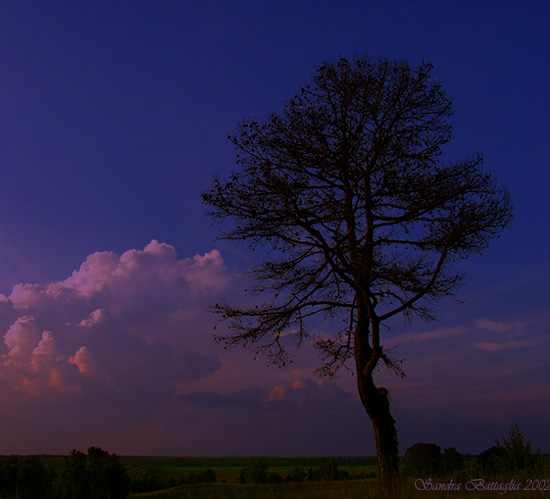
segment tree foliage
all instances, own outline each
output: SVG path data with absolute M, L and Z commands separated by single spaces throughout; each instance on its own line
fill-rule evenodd
M 438 475 L 441 471 L 443 459 L 440 446 L 433 443 L 417 443 L 408 448 L 404 456 L 408 472 L 420 476 L 431 476 Z
M 464 468 L 464 461 L 462 457 L 455 447 L 450 447 L 443 450 L 443 456 L 442 465 L 445 473 L 450 474 L 455 472 L 460 471 Z
M 51 497 L 53 473 L 46 468 L 38 456 L 10 456 L 0 462 L 0 497 L 13 497 L 35 499 Z
M 126 497 L 130 490 L 130 480 L 118 457 L 114 454 L 110 454 L 99 447 L 90 447 L 87 454 L 73 449 L 70 456 L 66 461 L 65 467 L 61 475 L 59 484 L 58 497 L 65 497 L 77 499 L 113 499 Z
M 487 449 L 486 449 L 480 453 L 478 457 L 482 472 L 489 475 L 493 475 L 503 471 L 504 466 L 503 465 L 505 459 L 504 455 L 504 451 L 502 447 L 498 446 L 493 446 Z
M 501 460 L 501 465 L 509 472 L 514 472 L 526 469 L 532 469 L 535 464 L 539 451 L 534 453 L 532 449 L 532 445 L 530 441 L 525 441 L 521 428 L 516 422 L 510 428 L 509 433 L 496 441 L 497 446 L 500 450 Z
M 256 484 L 267 483 L 268 479 L 267 471 L 269 467 L 267 463 L 264 459 L 260 458 L 251 458 L 248 462 L 246 467 L 241 470 L 240 477 L 240 483 Z

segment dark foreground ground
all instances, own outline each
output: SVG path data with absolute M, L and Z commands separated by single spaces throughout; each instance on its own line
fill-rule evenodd
M 248 498 L 252 499 L 269 498 L 382 498 L 375 457 L 298 457 L 286 458 L 276 457 L 254 458 L 226 457 L 135 457 L 126 456 L 117 458 L 130 479 L 130 498 L 223 498 Z M 463 469 L 452 473 L 424 474 L 411 474 L 403 464 L 404 479 L 402 488 L 394 497 L 398 498 L 467 497 L 472 499 L 508 497 L 550 497 L 550 457 L 541 455 L 538 465 L 530 470 L 512 473 L 498 469 L 488 475 L 483 473 L 478 457 L 465 456 Z M 50 473 L 62 470 L 67 466 L 68 456 L 36 456 Z M 259 463 L 264 466 L 265 477 L 272 483 L 242 483 L 244 477 L 251 477 L 242 471 Z M 0 489 L 0 499 L 32 497 L 18 492 L 5 493 Z M 0 457 L 0 469 L 7 470 L 6 465 L 14 457 Z M 19 472 L 29 465 L 25 457 L 20 458 Z M 35 497 L 58 497 L 44 493 Z
M 184 480 L 191 475 L 197 475 L 207 467 L 216 473 L 216 483 L 187 483 L 152 492 L 130 494 L 134 498 L 333 498 L 376 498 L 383 497 L 381 493 L 376 458 L 369 457 L 305 458 L 263 458 L 269 465 L 267 475 L 275 474 L 284 478 L 283 483 L 260 484 L 240 484 L 241 471 L 249 462 L 249 458 L 165 458 L 135 457 L 126 459 L 128 465 L 145 468 L 163 480 Z M 527 498 L 550 497 L 550 457 L 541 457 L 536 470 L 512 473 L 501 470 L 486 476 L 481 472 L 479 460 L 474 457 L 466 457 L 463 469 L 450 475 L 428 476 L 405 476 L 402 489 L 394 496 L 398 498 L 465 497 L 473 499 L 509 497 Z M 296 482 L 285 481 L 298 469 L 319 469 L 326 466 L 329 461 L 336 461 L 339 470 L 347 474 L 351 479 Z M 358 479 L 352 477 L 360 475 L 367 477 Z

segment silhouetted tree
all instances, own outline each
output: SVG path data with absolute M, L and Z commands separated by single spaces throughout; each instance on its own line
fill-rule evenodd
M 478 457 L 483 473 L 490 474 L 494 474 L 503 469 L 504 465 L 504 451 L 502 447 L 497 446 L 493 446 L 480 453 Z
M 464 461 L 462 457 L 455 447 L 453 447 L 444 449 L 443 454 L 443 468 L 446 473 L 451 473 L 462 470 L 464 467 Z
M 508 436 L 503 436 L 501 440 L 496 440 L 497 446 L 501 449 L 502 463 L 508 472 L 520 471 L 526 469 L 531 469 L 535 464 L 537 456 L 540 452 L 533 453 L 532 449 L 532 445 L 530 441 L 526 442 L 520 427 L 517 423 L 514 423 L 509 431 Z
M 36 499 L 49 496 L 49 487 L 51 480 L 51 475 L 45 467 L 41 460 L 38 456 L 26 456 L 21 459 L 17 476 L 18 486 L 18 497 L 23 498 L 34 498 Z
M 73 498 L 77 499 L 89 497 L 90 485 L 90 479 L 87 467 L 87 457 L 85 453 L 72 449 L 69 459 L 66 457 L 65 466 L 61 473 L 61 477 L 59 495 L 61 497 Z
M 10 456 L 5 459 L 0 460 L 0 497 L 4 496 L 8 496 L 17 490 L 17 481 L 19 466 L 19 458 L 16 456 Z
M 59 488 L 58 497 L 65 497 L 73 499 L 120 499 L 126 497 L 130 489 L 130 480 L 118 457 L 114 454 L 110 454 L 99 447 L 89 447 L 87 455 L 81 451 L 73 450 L 66 462 L 65 468 L 62 473 L 62 480 Z
M 132 493 L 148 492 L 158 490 L 164 488 L 158 476 L 151 473 L 143 467 L 135 466 L 128 470 L 127 473 L 131 483 L 131 489 Z M 173 485 L 168 484 L 168 486 L 176 486 L 175 480 Z
M 333 481 L 338 480 L 345 479 L 349 478 L 349 474 L 344 471 L 338 469 L 338 463 L 335 458 L 330 458 L 327 462 L 318 468 L 313 472 L 313 480 L 324 481 Z
M 248 462 L 246 467 L 241 470 L 240 479 L 240 483 L 255 484 L 267 483 L 268 476 L 267 474 L 268 466 L 265 460 L 261 458 L 251 458 Z
M 306 470 L 302 467 L 294 467 L 292 471 L 287 475 L 286 480 L 290 482 L 302 482 L 306 480 L 307 475 Z
M 424 63 L 413 69 L 406 63 L 364 57 L 324 64 L 317 69 L 311 84 L 302 88 L 285 106 L 282 114 L 273 113 L 264 121 L 244 120 L 235 136 L 230 137 L 236 147 L 239 168 L 227 178 L 217 178 L 202 196 L 214 219 L 230 219 L 234 224 L 220 238 L 248 242 L 253 248 L 264 243 L 269 253 L 267 260 L 252 272 L 258 283 L 251 293 L 270 295 L 265 302 L 243 307 L 223 302 L 212 308 L 230 323 L 231 332 L 217 337 L 229 346 L 242 344 L 280 367 L 288 363 L 290 340 L 299 346 L 309 336 L 306 320 L 317 314 L 343 319 L 346 325 L 336 337 L 316 337 L 315 342 L 326 362 L 319 372 L 329 376 L 353 357 L 360 398 L 373 425 L 383 489 L 388 491 L 398 478 L 398 441 L 387 388 L 376 386 L 373 375 L 380 361 L 403 376 L 401 368 L 382 345 L 381 324 L 397 315 L 430 319 L 435 316 L 429 304 L 439 297 L 450 295 L 463 276 L 453 265 L 454 261 L 485 249 L 491 239 L 510 222 L 512 209 L 508 194 L 481 166 L 481 157 L 449 163 L 441 161 L 441 149 L 451 138 L 451 104 L 438 81 L 431 78 L 432 65 Z
M 437 475 L 440 473 L 443 456 L 442 456 L 440 446 L 433 443 L 417 443 L 408 448 L 404 456 L 409 473 L 425 476 L 430 476 Z
M 21 457 L 15 456 L 11 456 L 0 461 L 0 497 L 16 497 L 22 499 L 33 499 L 48 498 L 52 496 L 51 491 L 52 484 L 54 480 L 54 474 L 46 468 L 38 456 L 27 456 Z
M 211 469 L 210 468 L 203 471 L 198 474 L 198 482 L 206 482 L 215 483 L 216 481 L 216 476 L 215 472 Z
M 283 478 L 280 474 L 276 473 L 271 473 L 273 474 L 269 474 L 268 479 L 268 483 L 275 484 L 279 484 L 283 482 Z

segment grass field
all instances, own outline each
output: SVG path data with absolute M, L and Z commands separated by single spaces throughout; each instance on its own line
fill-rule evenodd
M 165 481 L 172 478 L 178 481 L 191 473 L 197 474 L 207 469 L 212 469 L 216 474 L 217 482 L 239 483 L 240 470 L 246 466 L 251 458 L 231 457 L 137 457 L 121 457 L 122 462 L 128 469 L 141 468 Z M 269 466 L 268 474 L 276 473 L 286 477 L 295 467 L 311 468 L 317 468 L 327 463 L 330 458 L 326 457 L 263 457 Z M 339 469 L 352 473 L 367 472 L 377 472 L 377 459 L 372 457 L 337 457 Z
M 132 494 L 130 498 L 181 499 L 213 499 L 217 498 L 226 499 L 277 499 L 281 498 L 298 499 L 333 499 L 376 499 L 386 497 L 381 494 L 380 487 L 376 478 L 367 480 L 360 480 L 329 482 L 286 483 L 274 485 L 206 484 L 185 485 L 166 490 L 143 494 Z M 434 491 L 416 490 L 413 481 L 409 480 L 403 486 L 402 490 L 393 499 L 415 499 L 436 497 L 437 498 L 450 497 L 458 499 L 468 498 L 473 499 L 497 498 L 501 497 L 518 498 L 548 497 L 549 492 L 525 490 L 526 482 L 522 482 L 519 491 L 511 490 L 504 492 L 500 490 L 467 490 L 464 483 L 459 491 Z M 490 486 L 492 482 L 486 481 L 486 485 Z M 508 478 L 503 484 L 510 482 Z
M 370 497 L 368 489 L 378 487 L 377 481 L 353 480 L 343 482 L 313 482 L 253 485 L 241 484 L 239 480 L 241 471 L 248 463 L 251 458 L 223 457 L 194 458 L 190 457 L 123 457 L 122 460 L 127 469 L 140 468 L 153 475 L 157 476 L 165 483 L 171 479 L 178 481 L 187 477 L 189 473 L 197 474 L 207 469 L 215 471 L 217 483 L 203 483 L 187 484 L 158 491 L 130 495 L 134 498 L 258 498 L 291 498 L 295 497 L 312 498 L 323 498 Z M 269 466 L 267 474 L 278 474 L 284 477 L 289 474 L 296 468 L 319 468 L 328 462 L 330 457 L 263 457 Z M 337 457 L 338 469 L 352 473 L 377 473 L 377 459 L 372 457 Z
M 198 472 L 208 467 L 215 471 L 218 483 L 187 484 L 154 492 L 138 494 L 131 494 L 131 498 L 175 499 L 183 498 L 212 499 L 216 498 L 227 499 L 269 499 L 350 498 L 373 499 L 382 497 L 378 478 L 355 480 L 251 485 L 238 483 L 240 469 L 247 464 L 249 458 L 123 458 L 130 464 L 145 466 L 151 471 L 165 477 L 181 476 L 189 472 Z M 405 479 L 402 490 L 393 497 L 397 499 L 415 499 L 437 497 L 443 497 L 479 499 L 500 497 L 517 498 L 550 497 L 550 458 L 542 458 L 538 471 L 514 476 L 502 474 L 484 479 L 484 485 L 489 490 L 483 490 L 479 483 L 470 480 L 480 478 L 475 457 L 468 460 L 466 469 L 454 477 L 433 478 L 430 485 L 422 490 L 422 482 L 417 482 L 415 476 Z M 330 458 L 265 458 L 270 466 L 268 473 L 278 473 L 284 476 L 295 467 L 320 467 Z M 377 470 L 376 458 L 337 458 L 340 469 L 352 472 L 371 472 Z M 460 485 L 459 490 L 436 490 L 448 484 Z M 533 484 L 537 484 L 539 490 L 525 490 L 530 484 L 533 489 Z M 513 480 L 513 490 L 503 490 Z M 227 483 L 219 483 L 225 479 Z
M 229 484 L 207 484 L 185 485 L 168 490 L 142 494 L 134 494 L 129 497 L 134 498 L 177 499 L 183 498 L 212 499 L 216 498 L 225 499 L 231 499 L 238 498 L 242 499 L 301 498 L 307 499 L 320 498 L 334 499 L 379 497 L 379 488 L 374 484 L 376 490 L 369 490 L 372 485 L 364 481 L 350 481 L 348 482 L 314 482 L 254 485 Z
M 325 465 L 330 459 L 335 459 L 340 470 L 356 476 L 361 473 L 369 478 L 332 481 L 314 481 L 259 484 L 241 484 L 239 479 L 242 468 L 248 465 L 250 458 L 234 457 L 141 457 L 122 456 L 120 460 L 131 476 L 155 477 L 159 486 L 154 489 L 140 489 L 155 491 L 130 494 L 130 498 L 172 499 L 183 498 L 212 499 L 216 498 L 231 499 L 328 498 L 342 499 L 355 498 L 367 499 L 382 498 L 378 477 L 376 457 L 263 457 L 268 466 L 267 474 L 278 474 L 284 478 L 296 468 L 317 469 Z M 467 498 L 474 499 L 505 497 L 519 498 L 550 497 L 550 456 L 542 456 L 533 470 L 514 473 L 498 472 L 494 476 L 485 477 L 484 485 L 489 490 L 484 490 L 472 479 L 481 479 L 480 464 L 476 457 L 465 457 L 465 468 L 451 476 L 430 477 L 412 476 L 405 478 L 400 492 L 395 495 L 395 499 L 415 499 L 437 497 Z M 39 456 L 46 467 L 52 470 L 62 470 L 67 458 L 63 456 Z M 217 483 L 190 483 L 190 474 L 197 476 L 207 469 L 214 470 Z M 450 485 L 460 485 L 457 490 L 439 490 Z M 9 457 L 0 457 L 0 461 Z

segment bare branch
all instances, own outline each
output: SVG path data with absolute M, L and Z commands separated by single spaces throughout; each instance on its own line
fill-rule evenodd
M 268 296 L 267 303 L 243 307 L 221 303 L 212 309 L 229 323 L 230 333 L 218 338 L 229 346 L 241 344 L 279 365 L 289 362 L 288 348 L 308 339 L 307 323 L 314 315 L 333 316 L 339 312 L 350 313 L 350 325 L 340 331 L 328 331 L 314 339 L 326 362 L 319 372 L 331 375 L 346 363 L 358 348 L 351 336 L 361 335 L 362 349 L 370 355 L 368 372 L 381 360 L 391 369 L 397 368 L 381 347 L 379 324 L 398 314 L 430 320 L 436 317 L 431 307 L 435 299 L 452 294 L 463 276 L 454 267 L 456 260 L 481 251 L 511 222 L 512 208 L 508 192 L 483 170 L 480 156 L 446 165 L 441 160 L 441 149 L 451 138 L 451 104 L 439 83 L 431 78 L 432 65 L 423 63 L 415 69 L 402 62 L 361 58 L 320 65 L 311 82 L 288 101 L 281 113 L 274 113 L 264 120 L 245 120 L 231 139 L 237 151 L 239 168 L 226 179 L 217 178 L 202 196 L 214 219 L 231 223 L 219 237 L 248 243 L 253 248 L 266 248 L 266 261 L 250 272 L 257 284 L 249 291 L 258 298 Z M 359 311 L 367 315 L 358 322 Z

